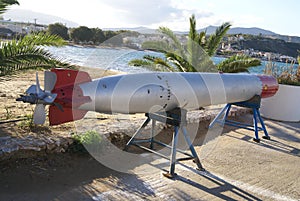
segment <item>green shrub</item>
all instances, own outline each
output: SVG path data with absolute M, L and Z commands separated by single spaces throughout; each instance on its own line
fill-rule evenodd
M 12 118 L 13 116 L 12 112 L 9 108 L 8 106 L 5 106 L 4 110 L 5 108 L 5 119 L 7 120 Z
M 264 73 L 267 74 L 274 76 L 277 80 L 279 84 L 292 85 L 296 86 L 300 86 L 300 66 L 299 64 L 297 68 L 294 67 L 295 62 L 287 63 L 286 62 L 286 66 L 282 67 L 276 66 L 274 62 L 270 61 L 269 61 L 266 66 L 265 71 Z
M 77 133 L 73 135 L 72 136 L 74 140 L 73 146 L 69 149 L 74 152 L 79 152 L 88 153 L 86 152 L 98 153 L 103 149 L 104 145 L 102 137 L 98 132 L 94 131 L 88 131 L 84 133 Z
M 33 114 L 29 114 L 25 115 L 26 120 L 25 118 L 25 120 L 20 122 L 18 125 L 19 127 L 26 130 L 26 129 L 31 131 L 35 126 L 35 124 L 33 122 Z

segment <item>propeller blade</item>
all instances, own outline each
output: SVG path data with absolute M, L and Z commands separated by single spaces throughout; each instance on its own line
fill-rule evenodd
M 49 71 L 45 71 L 44 74 L 45 78 L 44 76 L 44 90 L 47 92 L 51 92 L 53 89 L 56 83 L 57 79 L 57 77 L 55 73 Z
M 36 85 L 31 85 L 26 91 L 25 93 L 28 94 L 35 94 L 36 92 Z
M 38 75 L 38 72 L 36 72 L 36 93 L 37 95 L 40 94 L 41 88 L 40 87 Z
M 33 120 L 34 124 L 44 124 L 45 122 L 46 117 L 45 110 L 45 106 L 42 104 L 37 104 L 34 111 Z
M 45 102 L 50 104 L 54 102 L 54 101 L 57 96 L 57 94 L 53 94 L 49 93 L 49 95 L 47 92 L 47 96 L 43 99 Z

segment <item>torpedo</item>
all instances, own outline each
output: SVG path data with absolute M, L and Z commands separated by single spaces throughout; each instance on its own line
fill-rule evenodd
M 122 113 L 126 114 L 143 113 L 152 113 L 157 112 L 170 111 L 176 108 L 181 108 L 187 110 L 195 110 L 208 105 L 232 103 L 249 100 L 254 96 L 258 95 L 262 98 L 271 97 L 278 91 L 278 84 L 275 78 L 271 76 L 250 74 L 204 73 L 155 72 L 132 74 L 125 74 L 103 77 L 98 79 L 92 80 L 88 73 L 82 71 L 67 69 L 59 69 L 55 68 L 50 71 L 45 71 L 44 90 L 40 88 L 38 73 L 36 76 L 36 84 L 31 86 L 27 89 L 26 94 L 16 100 L 37 105 L 34 114 L 34 123 L 39 124 L 43 124 L 46 118 L 45 109 L 45 105 L 50 105 L 49 110 L 49 121 L 50 125 L 57 125 L 77 120 L 82 119 L 88 111 L 93 111 L 101 113 Z

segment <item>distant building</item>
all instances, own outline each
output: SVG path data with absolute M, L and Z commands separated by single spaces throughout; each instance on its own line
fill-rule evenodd
M 0 28 L 8 29 L 12 31 L 13 33 L 20 34 L 26 34 L 37 31 L 42 31 L 47 29 L 47 27 L 46 25 L 42 25 L 33 23 L 28 23 L 16 22 L 9 20 L 0 20 Z
M 13 36 L 14 34 L 15 33 L 11 30 L 7 28 L 0 27 L 0 37 L 9 38 Z

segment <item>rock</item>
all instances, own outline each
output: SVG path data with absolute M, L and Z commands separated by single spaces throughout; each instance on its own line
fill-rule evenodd
M 44 141 L 40 140 L 39 140 L 34 143 L 41 149 L 46 149 L 46 143 Z
M 68 145 L 69 145 L 73 144 L 74 140 L 71 138 L 66 138 L 67 144 Z
M 56 146 L 56 144 L 52 143 L 54 144 L 47 144 L 46 146 L 47 150 L 52 151 Z
M 44 137 L 44 140 L 46 144 L 50 144 L 55 142 L 50 138 Z
M 56 153 L 64 153 L 66 150 L 64 148 L 60 147 L 56 147 L 53 151 Z
M 0 142 L 3 141 L 11 139 L 11 137 L 9 136 L 3 136 L 5 137 L 0 137 Z
M 28 150 L 37 151 L 41 151 L 41 148 L 40 147 L 32 146 L 26 146 L 21 149 L 23 150 Z
M 11 144 L 7 146 L 1 148 L 2 152 L 7 153 L 11 153 L 19 150 L 19 148 L 17 144 Z

